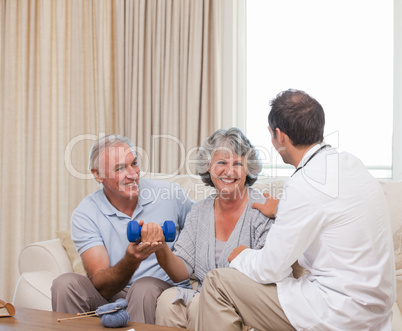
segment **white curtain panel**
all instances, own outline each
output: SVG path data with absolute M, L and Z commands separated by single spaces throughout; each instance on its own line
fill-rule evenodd
M 85 196 L 98 188 L 87 170 L 88 153 L 93 141 L 103 135 L 117 133 L 129 136 L 137 146 L 143 170 L 170 173 L 186 173 L 187 160 L 204 139 L 220 126 L 220 116 L 217 61 L 221 45 L 218 21 L 222 14 L 219 1 L 207 0 L 71 0 L 0 0 L 0 251 L 0 298 L 10 303 L 18 277 L 18 254 L 25 245 L 38 241 L 54 239 L 58 230 L 69 230 L 71 213 Z
M 218 128 L 220 112 L 217 101 L 216 84 L 217 77 L 216 62 L 218 58 L 215 54 L 221 46 L 216 37 L 217 2 L 202 0 L 158 0 L 148 1 L 126 1 L 125 68 L 126 72 L 125 87 L 125 132 L 136 142 L 143 171 L 161 172 L 169 174 L 186 173 L 190 153 L 203 142 L 205 138 Z
M 124 3 L 120 1 L 101 1 L 1 0 L 0 5 L 0 128 L 0 173 L 1 179 L 0 202 L 0 298 L 10 303 L 19 273 L 17 263 L 19 252 L 25 245 L 37 241 L 55 238 L 57 230 L 69 230 L 71 213 L 82 198 L 96 188 L 94 182 L 88 178 L 87 163 L 89 148 L 93 139 L 101 133 L 109 133 L 122 131 L 123 92 L 124 19 Z

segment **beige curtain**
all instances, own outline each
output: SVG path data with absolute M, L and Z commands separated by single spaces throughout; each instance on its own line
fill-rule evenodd
M 125 57 L 125 131 L 139 147 L 138 153 L 143 171 L 160 172 L 170 174 L 194 172 L 192 166 L 188 167 L 195 153 L 195 148 L 201 144 L 203 140 L 219 127 L 220 112 L 216 96 L 217 85 L 216 54 L 220 44 L 216 36 L 216 22 L 219 17 L 218 1 L 202 0 L 141 0 L 126 2 Z
M 99 135 L 124 131 L 124 1 L 106 1 L 0 0 L 0 174 L 1 178 L 0 199 L 0 298 L 10 303 L 18 276 L 17 260 L 19 252 L 23 246 L 36 241 L 55 238 L 57 230 L 69 230 L 71 212 L 83 197 L 95 189 L 93 181 L 88 179 L 86 167 L 88 151 L 93 139 Z
M 127 135 L 137 144 L 143 170 L 171 173 L 185 173 L 187 160 L 194 156 L 194 149 L 219 126 L 220 110 L 217 104 L 216 61 L 220 43 L 216 37 L 219 1 L 206 0 L 0 0 L 0 215 L 0 298 L 10 303 L 19 274 L 17 264 L 19 251 L 28 243 L 55 238 L 58 230 L 69 230 L 71 213 L 84 196 L 97 189 L 87 170 L 87 156 L 93 140 L 105 134 L 120 133 Z

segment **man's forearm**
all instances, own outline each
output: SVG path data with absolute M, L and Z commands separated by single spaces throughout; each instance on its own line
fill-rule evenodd
M 99 292 L 105 299 L 109 299 L 116 294 L 125 288 L 132 276 L 139 266 L 141 262 L 140 260 L 134 261 L 126 256 L 115 265 L 115 266 L 100 270 L 91 278 L 91 280 L 95 287 Z

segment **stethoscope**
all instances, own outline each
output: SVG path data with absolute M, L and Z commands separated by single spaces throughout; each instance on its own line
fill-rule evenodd
M 296 169 L 294 173 L 291 176 L 291 177 L 296 174 L 299 170 L 306 166 L 311 160 L 314 157 L 322 150 L 327 147 L 331 147 L 331 145 L 327 144 L 326 144 L 322 146 L 310 156 L 304 164 Z

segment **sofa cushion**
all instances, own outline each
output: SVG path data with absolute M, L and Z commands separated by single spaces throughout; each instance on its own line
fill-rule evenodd
M 60 240 L 68 256 L 72 266 L 75 273 L 86 275 L 86 272 L 83 266 L 82 260 L 81 259 L 77 251 L 71 238 L 71 234 L 70 231 L 57 231 L 57 236 Z

